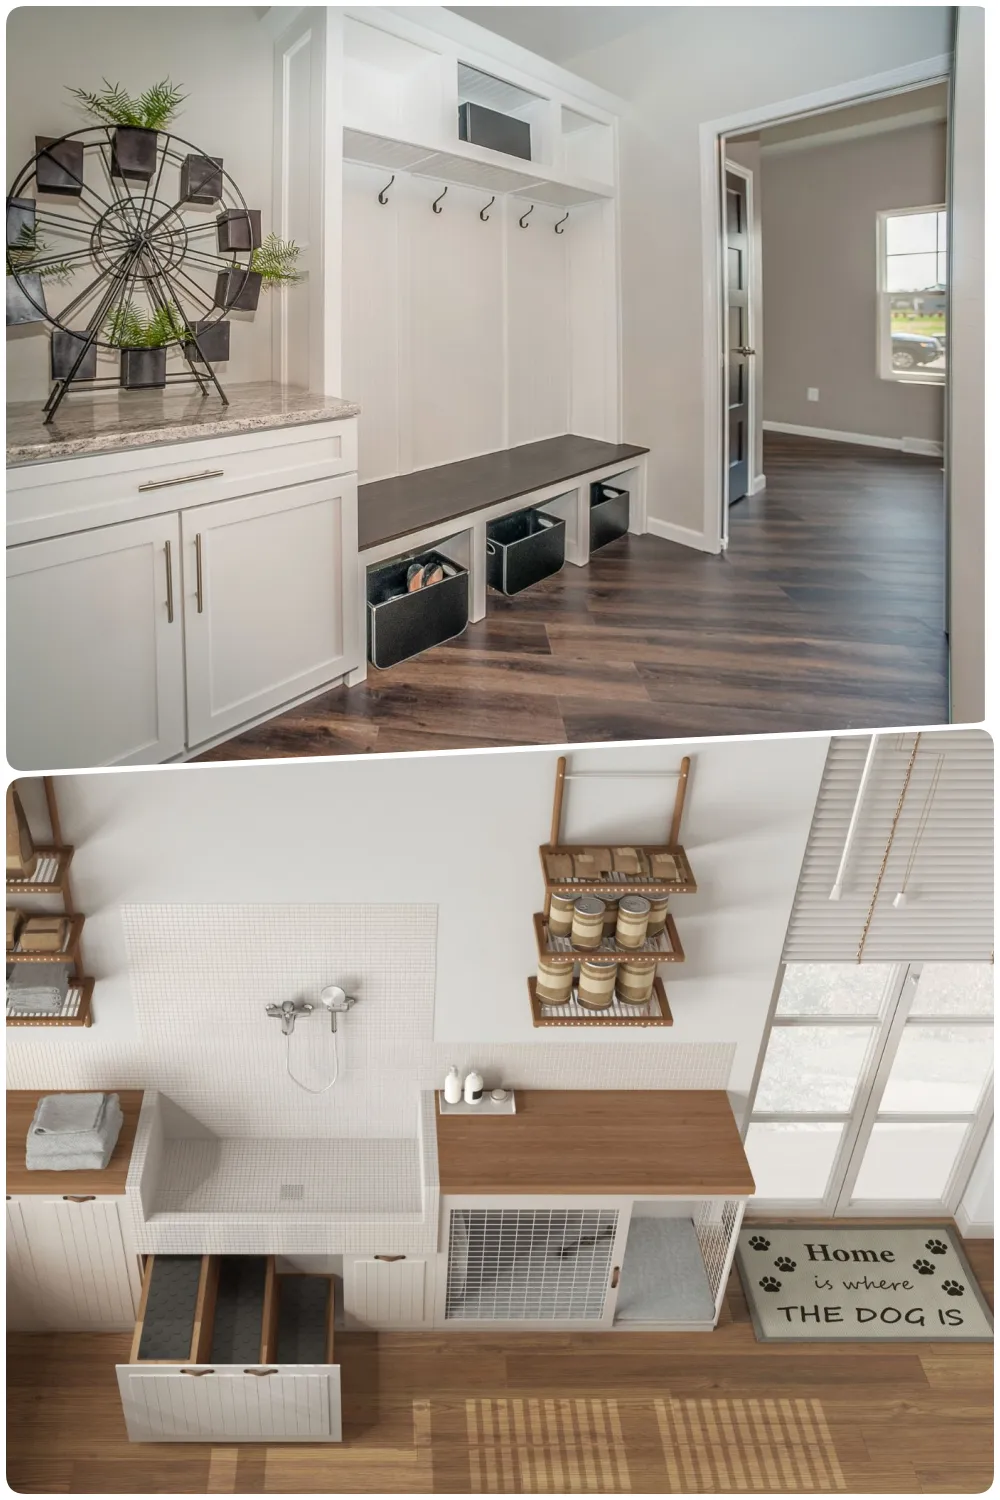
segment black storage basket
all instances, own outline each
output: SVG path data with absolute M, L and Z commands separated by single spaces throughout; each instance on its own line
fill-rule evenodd
M 556 573 L 562 568 L 565 558 L 565 521 L 535 509 L 528 509 L 487 524 L 486 571 L 488 585 L 506 595 L 513 595 Z
M 469 619 L 469 597 L 468 572 L 439 553 L 432 551 L 399 559 L 369 568 L 367 578 L 368 628 L 368 659 L 374 667 L 384 669 L 457 636 L 466 629 Z M 412 593 L 406 593 L 407 571 L 415 563 L 440 562 L 455 575 Z
M 590 488 L 590 550 L 594 551 L 626 534 L 629 526 L 629 491 L 606 483 L 594 482 Z

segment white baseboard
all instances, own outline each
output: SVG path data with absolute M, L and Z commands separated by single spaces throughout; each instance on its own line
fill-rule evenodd
M 706 537 L 704 533 L 647 515 L 646 530 L 651 534 L 697 550 L 714 553 L 720 550 L 717 544 Z
M 751 487 L 750 493 L 754 495 L 759 493 L 766 489 L 766 476 L 762 474 L 756 476 Z
M 868 434 L 852 433 L 788 423 L 765 420 L 762 425 L 764 431 L 768 431 L 856 445 L 867 446 L 930 456 L 943 456 L 943 444 L 937 441 L 912 438 L 893 438 Z
M 975 1221 L 970 1218 L 964 1208 L 960 1206 L 955 1215 L 955 1221 L 964 1239 L 989 1238 L 994 1237 L 994 1224 L 989 1221 Z

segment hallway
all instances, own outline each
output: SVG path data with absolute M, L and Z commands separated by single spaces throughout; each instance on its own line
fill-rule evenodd
M 934 724 L 947 723 L 947 656 L 943 631 L 945 549 L 943 479 L 941 460 L 769 433 L 765 435 L 766 491 L 733 507 L 729 553 L 713 557 L 652 536 L 628 536 L 595 556 L 588 568 L 565 567 L 559 575 L 512 599 L 489 594 L 487 617 L 455 640 L 349 688 L 339 686 L 201 755 L 202 760 L 321 755 Z

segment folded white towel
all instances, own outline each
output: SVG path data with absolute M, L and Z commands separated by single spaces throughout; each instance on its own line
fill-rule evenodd
M 26 1169 L 31 1170 L 71 1171 L 77 1170 L 86 1171 L 106 1170 L 112 1153 L 109 1150 L 106 1154 L 91 1152 L 77 1153 L 63 1156 L 38 1158 L 29 1152 L 26 1157 Z
M 63 1136 L 90 1133 L 98 1129 L 105 1112 L 108 1096 L 103 1093 L 56 1094 L 42 1097 L 37 1106 L 31 1128 L 34 1135 L 58 1134 Z
M 26 1155 L 29 1161 L 50 1161 L 54 1164 L 82 1153 L 107 1159 L 115 1147 L 123 1122 L 118 1095 L 101 1096 L 103 1107 L 96 1128 L 52 1133 L 36 1130 L 34 1124 L 28 1134 Z

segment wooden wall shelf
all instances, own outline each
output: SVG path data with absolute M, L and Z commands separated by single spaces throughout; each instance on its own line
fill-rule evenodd
M 555 877 L 550 870 L 551 858 L 579 856 L 601 846 L 591 843 L 568 845 L 542 845 L 539 850 L 547 893 L 572 895 L 605 894 L 618 897 L 626 895 L 665 895 L 697 892 L 697 885 L 684 849 L 679 845 L 635 845 L 636 852 L 644 856 L 664 855 L 672 859 L 677 867 L 676 878 L 658 878 L 647 875 L 631 875 L 613 870 L 596 877 Z
M 66 914 L 65 919 L 70 925 L 66 940 L 62 949 L 58 951 L 22 951 L 19 942 L 15 948 L 6 950 L 6 963 L 49 963 L 56 964 L 73 963 L 79 970 L 79 949 L 85 920 L 84 916 L 77 914 Z
M 18 878 L 8 874 L 6 881 L 7 894 L 15 897 L 26 895 L 41 895 L 64 896 L 68 886 L 69 872 L 74 850 L 72 846 L 41 846 L 36 848 L 37 862 L 36 868 L 31 878 Z
M 61 1012 L 53 1015 L 29 1014 L 7 1012 L 5 1024 L 9 1027 L 90 1027 L 92 1023 L 92 998 L 95 981 L 92 977 L 71 980 L 65 1004 Z
M 538 955 L 555 963 L 573 964 L 585 960 L 600 963 L 634 964 L 655 957 L 658 963 L 684 962 L 685 955 L 673 918 L 668 911 L 664 930 L 637 949 L 627 949 L 616 946 L 613 934 L 605 938 L 598 949 L 574 949 L 568 937 L 550 937 L 545 913 L 536 913 L 533 917 Z
M 674 1025 L 664 985 L 658 976 L 655 980 L 653 998 L 647 1007 L 626 1006 L 615 1000 L 610 1007 L 600 1011 L 590 1010 L 578 1004 L 574 987 L 573 1000 L 563 1005 L 548 1005 L 537 997 L 537 979 L 532 977 L 527 980 L 534 1027 L 582 1027 L 592 1026 L 609 1027 L 666 1027 Z

